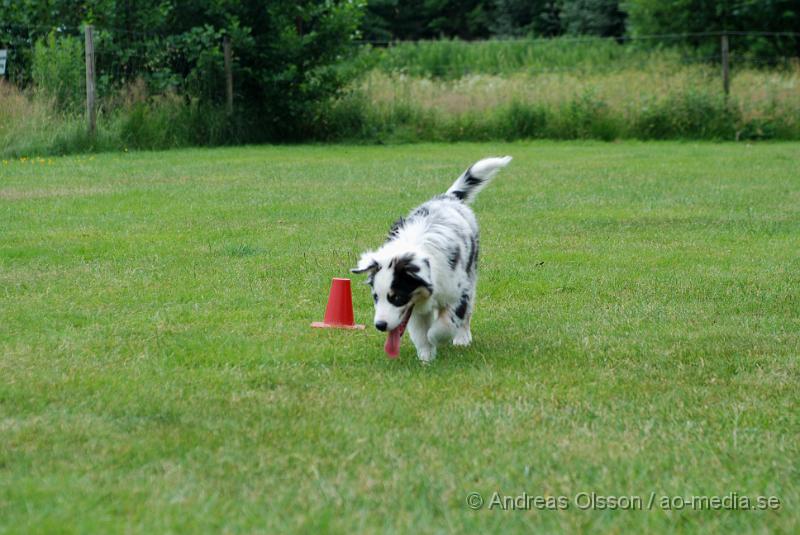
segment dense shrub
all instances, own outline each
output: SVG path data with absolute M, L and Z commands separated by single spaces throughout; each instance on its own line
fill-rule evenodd
M 398 72 L 414 76 L 453 79 L 476 73 L 503 75 L 521 72 L 534 74 L 546 71 L 577 70 L 588 73 L 603 72 L 625 68 L 641 68 L 646 66 L 653 54 L 675 61 L 683 57 L 691 59 L 690 51 L 677 51 L 649 50 L 623 45 L 614 40 L 595 37 L 586 37 L 576 41 L 569 38 L 501 40 L 470 42 L 455 40 L 441 40 L 398 43 L 387 48 L 368 49 L 358 57 L 357 61 L 365 68 L 377 68 L 389 73 Z
M 699 139 L 734 139 L 736 135 L 736 126 L 740 119 L 736 107 L 728 103 L 723 96 L 696 91 L 690 91 L 685 93 L 671 95 L 665 100 L 644 108 L 631 126 L 632 135 L 644 139 L 694 138 Z
M 58 37 L 51 32 L 46 38 L 37 41 L 34 48 L 32 70 L 32 76 L 36 90 L 46 97 L 54 99 L 57 109 L 64 112 L 74 112 L 82 109 L 85 98 L 85 65 L 83 44 L 78 38 L 66 36 Z
M 51 0 L 43 9 L 40 2 L 4 2 L 0 14 L 0 47 L 12 43 L 14 77 L 22 88 L 29 82 L 16 71 L 30 69 L 29 58 L 23 51 L 49 28 L 57 29 L 60 35 L 81 35 L 86 23 L 95 27 L 99 97 L 106 98 L 114 91 L 138 78 L 144 79 L 151 94 L 174 91 L 204 106 L 220 105 L 225 99 L 223 68 L 223 38 L 228 37 L 232 44 L 236 102 L 240 107 L 260 116 L 261 131 L 256 139 L 297 140 L 307 137 L 313 118 L 310 112 L 316 104 L 336 94 L 347 81 L 344 77 L 349 71 L 337 68 L 337 64 L 354 49 L 350 47 L 361 17 L 363 2 L 359 0 L 267 0 L 167 2 L 160 0 L 146 0 L 125 3 L 124 10 L 115 2 L 91 2 L 67 0 Z M 82 86 L 82 46 L 78 37 L 55 37 L 51 36 L 37 44 L 33 62 L 34 83 L 54 94 L 60 107 L 74 108 Z
M 520 139 L 544 138 L 547 133 L 548 111 L 545 107 L 528 104 L 518 101 L 513 101 L 509 106 L 500 109 L 494 122 L 497 135 L 503 139 L 509 141 Z

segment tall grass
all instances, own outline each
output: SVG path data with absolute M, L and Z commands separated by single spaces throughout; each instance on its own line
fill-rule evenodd
M 532 74 L 564 70 L 592 73 L 607 72 L 621 69 L 646 68 L 653 60 L 678 64 L 689 61 L 697 62 L 699 57 L 689 50 L 652 48 L 648 49 L 627 44 L 623 45 L 612 39 L 594 37 L 566 38 L 472 41 L 446 40 L 396 43 L 387 48 L 366 48 L 357 60 L 364 67 L 388 73 L 401 73 L 416 77 L 442 78 L 452 80 L 476 74 L 501 75 L 505 76 L 522 73 Z
M 387 49 L 365 49 L 356 60 L 341 67 L 361 74 L 334 100 L 319 103 L 306 114 L 311 119 L 296 128 L 308 141 L 402 142 L 549 138 L 554 139 L 800 139 L 800 63 L 777 70 L 754 69 L 734 62 L 731 96 L 725 99 L 718 67 L 675 50 L 643 50 L 604 39 L 466 42 L 448 41 L 401 44 Z M 0 157 L 130 148 L 152 149 L 281 140 L 280 135 L 269 131 L 258 111 L 240 109 L 230 118 L 219 107 L 201 105 L 178 94 L 150 95 L 140 81 L 102 97 L 96 136 L 87 136 L 82 112 L 66 110 L 53 90 L 24 92 L 0 83 Z
M 356 60 L 363 74 L 346 95 L 330 106 L 324 130 L 330 138 L 348 137 L 384 141 L 517 139 L 523 138 L 760 139 L 800 139 L 800 68 L 797 63 L 774 71 L 752 68 L 735 58 L 731 97 L 723 96 L 719 66 L 689 50 L 670 48 L 644 48 L 607 39 L 585 37 L 468 42 L 453 40 L 401 43 L 382 49 L 366 49 Z
M 85 88 L 85 73 L 83 51 L 83 44 L 79 38 L 68 36 L 56 37 L 55 33 L 50 33 L 46 39 L 41 39 L 36 42 L 33 53 L 32 76 L 37 92 L 54 100 L 59 109 L 72 112 L 80 110 L 84 102 Z
M 247 140 L 257 139 L 255 119 L 249 119 L 244 111 L 231 118 L 219 107 L 203 105 L 175 94 L 149 95 L 139 80 L 102 100 L 97 118 L 97 132 L 93 135 L 88 134 L 86 121 L 82 113 L 65 110 L 57 104 L 57 99 L 39 91 L 21 91 L 14 86 L 0 81 L 0 156 L 5 158 L 33 155 L 56 155 L 80 152 L 132 149 L 165 149 L 192 146 L 211 146 L 235 144 Z
M 0 80 L 0 156 L 7 157 L 35 154 L 48 154 L 84 151 L 91 148 L 87 143 L 88 139 L 84 125 L 80 118 L 74 115 L 57 113 L 54 98 L 41 95 L 34 97 L 24 94 L 15 87 Z

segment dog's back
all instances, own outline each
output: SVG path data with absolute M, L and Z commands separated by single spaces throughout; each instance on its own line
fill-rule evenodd
M 387 243 L 398 239 L 398 247 L 419 246 L 432 249 L 445 255 L 451 268 L 455 270 L 460 264 L 468 274 L 474 275 L 475 262 L 478 252 L 479 233 L 477 221 L 473 212 L 467 205 L 472 202 L 480 191 L 487 186 L 497 173 L 511 161 L 510 155 L 500 158 L 488 158 L 478 161 L 461 174 L 446 192 L 435 197 L 412 210 L 406 218 L 402 218 L 395 222 L 389 232 Z

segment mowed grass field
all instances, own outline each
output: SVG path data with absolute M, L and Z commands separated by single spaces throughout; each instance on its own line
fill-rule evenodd
M 797 532 L 800 516 L 800 144 L 539 143 L 380 146 L 270 147 L 107 154 L 9 162 L 0 166 L 0 533 L 319 532 L 359 533 L 526 532 Z M 443 192 L 466 166 L 484 156 L 507 154 L 515 160 L 474 203 L 482 229 L 481 272 L 471 348 L 442 348 L 434 365 L 421 367 L 406 336 L 397 361 L 385 358 L 383 332 L 313 330 L 308 325 L 323 315 L 331 277 L 346 276 L 362 250 L 381 244 L 390 222 L 433 194 Z M 778 510 L 663 510 L 663 498 L 732 495 L 777 497 Z M 505 510 L 489 507 L 494 494 L 566 497 L 567 510 Z M 645 510 L 580 509 L 591 495 L 642 497 Z M 353 280 L 356 320 L 369 324 L 372 316 L 370 292 Z M 472 491 L 482 493 L 484 506 L 472 511 L 465 500 Z

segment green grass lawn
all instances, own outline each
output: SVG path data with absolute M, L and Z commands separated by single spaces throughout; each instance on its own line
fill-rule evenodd
M 0 164 L 0 532 L 326 532 L 540 532 L 594 530 L 617 532 L 797 531 L 800 522 L 800 144 L 574 143 L 271 147 L 108 154 Z M 474 204 L 482 229 L 482 262 L 471 348 L 442 348 L 434 365 L 421 367 L 406 336 L 398 360 L 385 358 L 383 332 L 314 330 L 308 324 L 322 317 L 331 277 L 347 275 L 361 251 L 380 244 L 391 221 L 433 194 L 443 192 L 467 165 L 484 156 L 506 154 L 516 158 Z M 661 510 L 661 497 L 731 495 L 779 498 L 778 511 Z M 493 494 L 567 497 L 567 511 L 489 509 Z M 610 496 L 641 496 L 646 510 L 579 510 L 573 498 L 581 492 Z M 371 298 L 365 286 L 353 284 L 356 320 L 371 323 Z M 481 492 L 486 504 L 476 512 L 465 501 L 470 492 Z

